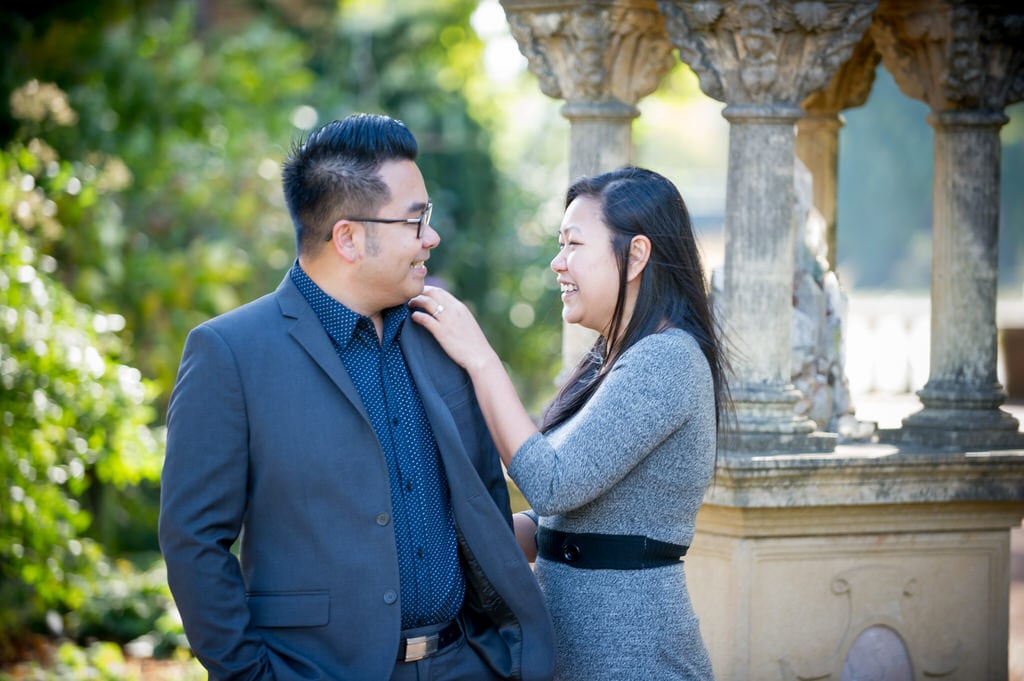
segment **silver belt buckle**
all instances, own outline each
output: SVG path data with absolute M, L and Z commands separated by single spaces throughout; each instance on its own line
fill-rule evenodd
M 405 655 L 403 659 L 404 662 L 412 662 L 420 660 L 430 656 L 438 651 L 439 634 L 431 634 L 433 635 L 413 637 L 406 639 L 406 648 Z

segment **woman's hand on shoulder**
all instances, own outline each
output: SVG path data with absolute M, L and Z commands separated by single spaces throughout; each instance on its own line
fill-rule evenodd
M 496 361 L 500 363 L 479 325 L 466 305 L 445 290 L 434 286 L 425 286 L 423 293 L 410 300 L 409 305 L 413 313 L 411 318 L 431 333 L 449 356 L 458 364 L 471 373 L 486 366 L 488 362 Z

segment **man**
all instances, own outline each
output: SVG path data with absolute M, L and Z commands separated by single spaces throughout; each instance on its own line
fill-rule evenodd
M 407 301 L 422 291 L 429 255 L 440 239 L 429 223 L 432 207 L 416 160 L 417 141 L 403 124 L 386 116 L 359 114 L 323 126 L 293 150 L 283 169 L 284 194 L 297 234 L 298 259 L 275 292 L 197 327 L 189 334 L 168 412 L 167 452 L 162 481 L 160 537 L 170 584 L 193 651 L 214 679 L 341 680 L 547 679 L 553 671 L 553 634 L 542 596 L 512 534 L 508 492 L 498 458 L 466 376 L 420 326 L 410 321 Z

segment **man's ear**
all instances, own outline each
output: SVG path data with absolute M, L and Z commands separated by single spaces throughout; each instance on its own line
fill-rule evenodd
M 344 219 L 340 219 L 334 223 L 331 229 L 332 236 L 329 247 L 334 249 L 344 260 L 351 262 L 357 262 L 362 256 L 362 247 L 365 235 L 363 230 L 359 227 L 359 223 Z
M 651 249 L 651 242 L 646 236 L 638 235 L 631 240 L 629 251 L 627 266 L 627 281 L 633 281 L 643 272 L 650 257 Z

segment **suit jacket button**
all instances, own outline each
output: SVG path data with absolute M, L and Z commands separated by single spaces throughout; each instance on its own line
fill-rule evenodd
M 393 590 L 386 590 L 383 595 L 383 599 L 386 604 L 394 604 L 398 598 L 397 593 Z
M 376 520 L 377 524 L 381 526 L 387 526 L 390 520 L 390 516 L 387 512 L 382 512 L 376 516 Z

